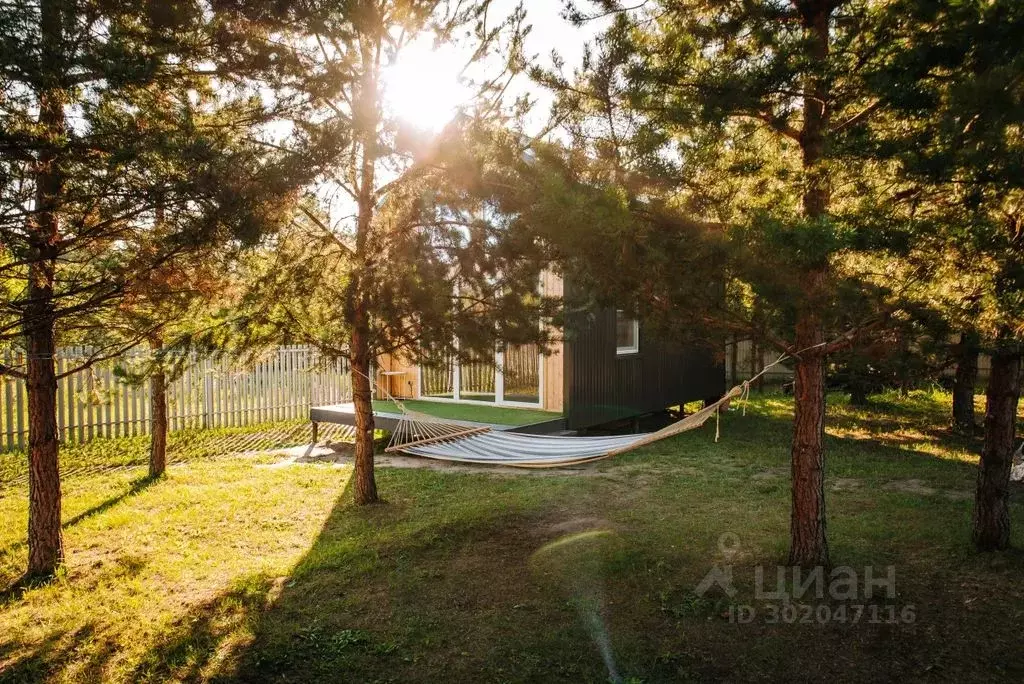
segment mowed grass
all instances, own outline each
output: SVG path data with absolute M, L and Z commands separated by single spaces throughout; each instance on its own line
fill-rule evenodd
M 246 427 L 228 427 L 204 430 L 193 428 L 172 432 L 168 436 L 168 458 L 173 461 L 180 461 L 219 458 L 231 451 L 255 451 L 296 445 L 309 442 L 311 435 L 310 423 L 305 419 L 257 424 Z M 148 434 L 122 438 L 97 438 L 81 444 L 73 444 L 61 449 L 60 457 L 62 473 L 74 476 L 83 473 L 146 465 L 148 458 L 150 441 Z M 24 453 L 9 451 L 0 453 L 0 491 L 6 485 L 27 480 L 28 466 Z
M 769 589 L 788 545 L 788 455 L 790 399 L 772 394 L 755 399 L 744 416 L 734 410 L 723 417 L 720 442 L 709 427 L 579 470 L 522 473 L 380 468 L 377 483 L 388 503 L 363 509 L 351 506 L 348 467 L 331 464 L 277 464 L 269 457 L 226 457 L 178 465 L 163 480 L 148 482 L 129 471 L 69 480 L 64 490 L 68 571 L 50 585 L 9 593 L 0 603 L 0 681 L 245 681 L 434 682 L 632 681 L 911 680 L 1020 681 L 1024 674 L 1019 625 L 1024 624 L 1024 558 L 1017 551 L 976 556 L 968 544 L 976 441 L 950 437 L 945 430 L 948 396 L 922 392 L 908 397 L 883 396 L 870 410 L 854 410 L 832 397 L 827 448 L 829 535 L 834 563 L 883 576 L 892 565 L 898 595 L 838 601 L 805 596 L 797 606 L 850 608 L 845 620 L 772 623 L 769 611 L 784 604 L 755 596 L 755 567 L 767 567 Z M 0 492 L 0 585 L 14 582 L 24 565 L 25 491 Z M 731 567 L 737 595 L 694 590 L 713 567 Z M 1015 546 L 1024 544 L 1024 506 L 1017 491 L 1012 500 Z M 750 622 L 738 625 L 727 616 L 744 604 L 758 611 Z M 912 620 L 886 624 L 888 606 Z

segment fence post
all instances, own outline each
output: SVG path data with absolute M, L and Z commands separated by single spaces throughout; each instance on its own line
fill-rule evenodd
M 209 360 L 205 358 L 202 365 L 203 369 L 203 404 L 202 425 L 203 429 L 207 429 L 211 426 L 213 417 L 213 375 L 209 366 Z
M 16 431 L 13 407 L 15 391 L 20 392 L 20 384 L 12 377 L 5 377 L 2 379 L 4 390 L 4 409 L 6 433 L 5 449 L 13 449 L 15 444 L 15 431 Z M 4 363 L 9 366 L 13 366 L 14 362 L 11 355 L 10 350 L 4 350 Z M 20 424 L 17 424 L 17 430 L 20 430 Z

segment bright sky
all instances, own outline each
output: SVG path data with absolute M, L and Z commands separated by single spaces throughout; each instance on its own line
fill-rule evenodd
M 526 40 L 526 54 L 534 57 L 543 66 L 551 66 L 551 54 L 554 49 L 564 61 L 564 69 L 568 75 L 581 64 L 585 45 L 609 24 L 609 20 L 597 20 L 589 22 L 581 27 L 576 27 L 563 17 L 563 0 L 523 0 L 527 14 L 526 23 L 533 27 Z M 522 84 L 528 87 L 538 100 L 534 120 L 537 126 L 543 125 L 552 100 L 550 93 Z M 508 13 L 516 6 L 518 0 L 496 0 L 495 7 L 499 12 Z
M 407 47 L 397 64 L 390 68 L 384 76 L 386 91 L 385 98 L 399 116 L 427 132 L 439 130 L 453 117 L 459 106 L 471 97 L 472 91 L 459 81 L 458 74 L 466 59 L 465 51 L 455 46 L 445 46 L 433 51 L 431 39 L 425 38 Z M 594 21 L 578 29 L 562 17 L 562 0 L 527 0 L 524 4 L 527 14 L 526 23 L 533 27 L 526 40 L 525 52 L 543 66 L 550 66 L 552 49 L 564 60 L 566 72 L 570 72 L 581 63 L 584 46 L 608 22 Z M 551 94 L 535 87 L 523 76 L 510 88 L 509 97 L 527 92 L 538 102 L 529 121 L 531 128 L 544 125 L 551 102 Z M 505 17 L 515 9 L 518 0 L 496 0 L 492 6 L 492 16 Z
M 434 51 L 432 37 L 425 36 L 402 50 L 397 64 L 387 68 L 383 76 L 385 101 L 396 116 L 428 135 L 437 132 L 454 117 L 460 106 L 471 100 L 474 91 L 458 78 L 469 57 L 466 46 L 443 46 Z M 556 51 L 563 61 L 565 73 L 569 74 L 582 63 L 585 44 L 607 25 L 608 21 L 593 21 L 578 29 L 562 17 L 563 0 L 524 0 L 526 23 L 533 28 L 526 37 L 525 54 L 542 66 L 551 67 L 551 51 Z M 527 92 L 536 103 L 526 122 L 528 135 L 539 132 L 548 121 L 548 116 L 553 97 L 551 93 L 537 87 L 524 75 L 520 75 L 505 94 L 511 100 Z M 350 225 L 355 203 L 336 187 L 326 184 L 318 192 L 325 202 L 334 225 Z M 516 7 L 518 0 L 494 0 L 491 11 L 494 17 L 507 17 Z M 474 70 L 485 72 L 476 76 L 492 78 L 500 71 L 501 65 L 482 64 Z M 378 180 L 385 180 L 394 170 L 383 168 L 378 170 Z

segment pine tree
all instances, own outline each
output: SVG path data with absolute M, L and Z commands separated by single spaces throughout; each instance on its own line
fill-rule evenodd
M 499 340 L 538 341 L 544 336 L 538 319 L 545 305 L 536 294 L 541 263 L 528 243 L 512 250 L 485 198 L 474 197 L 488 159 L 488 122 L 505 113 L 501 100 L 502 86 L 518 69 L 522 11 L 491 25 L 488 2 L 467 3 L 432 0 L 366 0 L 279 13 L 276 3 L 250 8 L 250 18 L 270 35 L 283 36 L 298 58 L 298 69 L 281 69 L 278 80 L 300 99 L 294 133 L 281 145 L 307 153 L 315 164 L 325 164 L 319 196 L 304 204 L 289 230 L 254 267 L 261 275 L 249 297 L 243 327 L 252 338 L 249 344 L 287 339 L 316 346 L 326 357 L 347 359 L 351 370 L 356 427 L 353 499 L 360 505 L 378 501 L 373 462 L 372 366 L 382 354 L 439 355 L 462 353 L 493 351 Z M 459 35 L 465 35 L 467 61 L 478 64 L 490 58 L 505 68 L 496 78 L 477 83 L 477 97 L 439 134 L 434 137 L 405 124 L 384 100 L 384 70 L 401 59 L 410 42 L 428 39 L 444 45 Z M 325 195 L 344 198 L 332 203 L 323 202 Z M 506 135 L 498 148 L 505 149 L 510 141 Z
M 27 366 L 0 370 L 25 380 L 28 393 L 30 485 L 28 576 L 50 576 L 63 561 L 56 411 L 57 377 L 54 360 L 58 342 L 81 340 L 94 322 L 93 314 L 115 305 L 142 274 L 211 243 L 252 241 L 275 220 L 297 181 L 260 146 L 234 144 L 269 118 L 256 93 L 247 91 L 243 76 L 259 63 L 244 41 L 232 33 L 232 23 L 205 2 L 123 4 L 83 0 L 44 0 L 5 6 L 0 19 L 3 100 L 0 238 L 11 256 L 2 266 L 8 297 L 0 314 L 0 340 L 25 345 Z M 119 343 L 101 349 L 68 375 L 121 352 L 126 346 Z M 175 228 L 148 242 L 159 206 Z M 152 249 L 137 251 L 131 248 L 145 241 Z
M 894 50 L 875 76 L 877 90 L 890 101 L 903 122 L 899 136 L 885 138 L 876 153 L 898 160 L 902 172 L 925 192 L 942 195 L 944 208 L 953 217 L 941 226 L 947 250 L 968 256 L 960 261 L 961 277 L 973 277 L 980 285 L 960 302 L 960 320 L 969 322 L 961 406 L 967 404 L 972 361 L 977 353 L 969 334 L 980 334 L 982 348 L 991 355 L 992 362 L 986 395 L 985 438 L 979 465 L 972 535 L 978 550 L 1005 549 L 1009 543 L 1008 487 L 1014 445 L 1017 409 L 1021 388 L 1020 368 L 1024 337 L 1024 248 L 1021 237 L 1024 193 L 1024 60 L 1018 43 L 1024 27 L 1024 6 L 1011 0 L 988 2 L 918 2 L 907 0 L 895 4 L 894 15 L 915 26 L 914 35 Z
M 199 251 L 182 254 L 127 284 L 124 293 L 114 305 L 92 313 L 90 330 L 78 341 L 91 348 L 125 348 L 133 343 L 145 353 L 119 358 L 114 372 L 125 383 L 140 386 L 149 380 L 150 404 L 150 435 L 149 478 L 157 478 L 164 474 L 167 466 L 168 424 L 167 392 L 169 384 L 180 378 L 197 354 L 210 355 L 221 353 L 229 342 L 221 332 L 217 314 L 222 307 L 231 303 L 228 293 L 237 292 L 240 286 L 234 275 L 237 261 L 248 251 L 208 244 Z M 160 240 L 159 232 L 145 238 Z
M 574 19 L 585 22 L 593 13 L 614 18 L 576 77 L 537 72 L 536 78 L 556 90 L 577 147 L 600 168 L 591 178 L 619 185 L 636 220 L 625 233 L 601 235 L 621 245 L 622 260 L 610 278 L 592 266 L 572 277 L 627 301 L 634 297 L 642 314 L 677 335 L 702 325 L 706 336 L 732 333 L 753 337 L 792 356 L 795 374 L 790 563 L 809 566 L 828 565 L 824 487 L 825 376 L 827 357 L 886 327 L 898 307 L 898 285 L 878 275 L 896 252 L 906 210 L 882 180 L 889 176 L 884 166 L 865 161 L 861 149 L 872 139 L 871 123 L 887 109 L 867 79 L 886 48 L 902 30 L 877 3 L 838 0 L 764 1 L 721 3 L 708 0 L 665 0 L 632 7 L 610 0 L 575 9 Z
M 960 333 L 959 339 L 955 349 L 956 357 L 956 363 L 953 389 L 952 424 L 955 430 L 969 434 L 973 434 L 976 428 L 974 399 L 977 382 L 980 351 L 980 344 L 977 333 L 972 330 L 967 330 Z

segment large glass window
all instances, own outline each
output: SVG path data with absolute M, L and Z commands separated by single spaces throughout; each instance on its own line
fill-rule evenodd
M 616 310 L 616 351 L 617 355 L 632 354 L 639 352 L 639 325 L 638 320 L 629 317 L 621 310 Z
M 506 345 L 501 364 L 501 369 L 503 381 L 503 401 L 536 404 L 540 404 L 540 355 L 537 345 L 530 344 L 526 345 Z
M 464 400 L 494 402 L 498 399 L 496 384 L 496 367 L 493 359 L 487 359 L 475 355 L 470 359 L 459 363 L 459 399 Z
M 510 404 L 523 404 L 537 406 L 541 404 L 541 357 L 538 345 L 507 345 L 491 358 L 477 356 L 461 361 L 450 356 L 422 363 L 420 370 L 421 396 L 425 398 Z
M 446 355 L 442 358 L 428 361 L 421 365 L 421 396 L 451 399 L 455 399 L 454 372 L 455 364 L 451 355 Z

